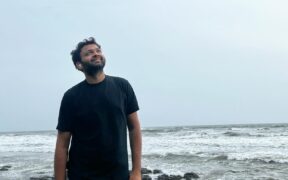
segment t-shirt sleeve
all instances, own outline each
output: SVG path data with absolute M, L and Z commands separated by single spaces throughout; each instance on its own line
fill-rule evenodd
M 66 131 L 71 132 L 72 130 L 72 123 L 73 117 L 72 112 L 73 114 L 73 108 L 72 97 L 67 95 L 67 93 L 65 93 L 62 99 L 60 107 L 58 119 L 58 123 L 56 129 L 60 130 L 58 131 L 68 132 Z
M 136 96 L 132 87 L 128 81 L 127 80 L 126 89 L 127 100 L 126 105 L 126 114 L 128 114 L 128 115 L 139 110 L 138 102 Z

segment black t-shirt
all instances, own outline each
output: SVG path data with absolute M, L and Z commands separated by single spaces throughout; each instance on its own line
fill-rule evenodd
M 132 88 L 128 81 L 122 78 L 110 76 L 106 75 L 104 80 L 97 84 L 90 84 L 85 80 L 70 89 L 65 93 L 61 103 L 58 122 L 57 129 L 61 131 L 71 132 L 72 136 L 71 145 L 69 151 L 69 155 L 68 176 L 72 179 L 86 178 L 103 179 L 128 179 L 129 172 L 128 171 L 127 134 L 127 116 L 139 109 L 136 97 Z

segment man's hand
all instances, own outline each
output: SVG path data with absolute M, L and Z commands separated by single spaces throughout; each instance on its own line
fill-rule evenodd
M 141 180 L 142 179 L 141 174 L 141 172 L 139 171 L 132 171 L 130 175 L 130 176 L 129 180 Z
M 128 123 L 127 121 L 129 131 L 129 135 L 130 143 L 132 158 L 132 171 L 130 175 L 130 180 L 140 180 L 142 179 L 141 174 L 141 160 L 142 142 L 141 132 L 140 123 L 137 114 L 137 112 L 133 112 L 135 113 L 131 113 L 128 117 Z
M 68 156 L 67 156 L 70 143 L 71 133 L 69 132 L 64 132 L 58 131 L 57 138 L 55 153 L 54 168 L 55 179 L 58 180 L 65 180 L 66 178 L 66 165 Z

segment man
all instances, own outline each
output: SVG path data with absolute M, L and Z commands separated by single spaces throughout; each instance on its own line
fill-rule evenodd
M 57 128 L 58 132 L 55 153 L 54 169 L 56 180 L 62 180 L 66 179 L 66 167 L 69 180 L 141 180 L 141 131 L 137 113 L 139 109 L 136 97 L 132 88 L 128 81 L 122 78 L 110 76 L 106 75 L 103 70 L 106 60 L 102 53 L 101 46 L 96 42 L 94 38 L 89 38 L 77 44 L 76 49 L 71 52 L 73 62 L 76 68 L 84 73 L 85 80 L 71 88 L 64 94 L 61 104 Z M 128 126 L 131 152 L 132 156 L 132 170 L 130 174 L 128 168 L 127 137 L 127 128 Z M 71 146 L 69 147 L 71 138 Z

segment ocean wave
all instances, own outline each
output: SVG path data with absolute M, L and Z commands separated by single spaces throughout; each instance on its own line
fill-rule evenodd
M 149 158 L 147 159 L 151 158 L 153 159 L 157 158 L 174 159 L 188 159 L 201 157 L 195 154 L 185 153 L 171 153 L 159 154 L 155 153 L 153 154 L 143 154 L 142 157 L 145 158 Z
M 274 164 L 278 163 L 283 164 L 283 163 L 288 164 L 288 158 L 287 154 L 285 150 L 279 151 L 268 151 L 263 149 L 263 150 L 254 151 L 250 151 L 239 153 L 230 153 L 228 159 L 230 160 L 243 161 L 247 161 L 253 163 L 265 163 Z
M 142 132 L 145 133 L 165 133 L 178 132 L 182 130 L 187 130 L 190 128 L 184 127 L 166 127 L 164 128 L 146 128 L 142 129 Z
M 229 160 L 245 161 L 247 161 L 255 163 L 271 164 L 288 164 L 288 159 L 284 160 L 286 159 L 278 159 L 264 158 L 258 157 L 260 158 L 243 158 L 245 159 L 241 158 L 230 158 Z
M 216 155 L 210 155 L 206 153 L 202 152 L 199 152 L 194 154 L 186 153 L 175 153 L 157 154 L 149 154 L 143 155 L 143 158 L 152 159 L 158 159 L 172 160 L 178 162 L 189 162 L 197 160 L 204 161 L 211 161 L 209 160 L 216 161 L 214 160 L 219 161 L 228 160 L 228 155 L 224 154 Z
M 218 155 L 218 156 L 211 158 L 211 160 L 228 160 L 228 155 Z
M 257 137 L 265 137 L 265 136 L 261 134 L 257 134 L 253 135 L 255 134 L 245 133 L 240 132 L 226 131 L 228 132 L 224 132 L 223 135 L 227 136 L 236 137 L 242 136 Z
M 43 135 L 28 135 L 16 136 L 12 136 L 8 135 L 10 136 L 2 136 L 0 143 L 0 152 L 4 152 L 2 153 L 9 152 L 54 152 L 54 150 L 56 138 L 55 136 Z
M 227 131 L 229 132 L 222 133 L 226 136 L 248 136 L 251 134 L 247 133 L 242 133 Z
M 172 160 L 178 162 L 186 162 L 198 160 L 205 161 L 248 161 L 252 163 L 274 164 L 288 164 L 288 159 L 283 157 L 282 158 L 270 157 L 256 157 L 252 155 L 244 157 L 239 153 L 235 158 L 235 155 L 223 154 L 208 154 L 204 152 L 199 152 L 194 154 L 186 153 L 176 153 L 156 154 L 157 153 L 151 154 L 144 154 L 142 158 L 147 159 Z
M 11 152 L 17 153 L 21 153 L 21 152 L 25 153 L 29 152 L 34 153 L 54 153 L 55 151 L 54 146 L 52 147 L 53 146 L 40 147 L 36 147 L 30 146 L 32 147 L 14 147 L 8 148 L 10 147 L 2 148 L 0 149 L 0 153 L 13 153 Z
M 288 128 L 288 123 L 284 123 L 282 124 L 275 124 L 271 125 L 271 127 L 276 128 Z

